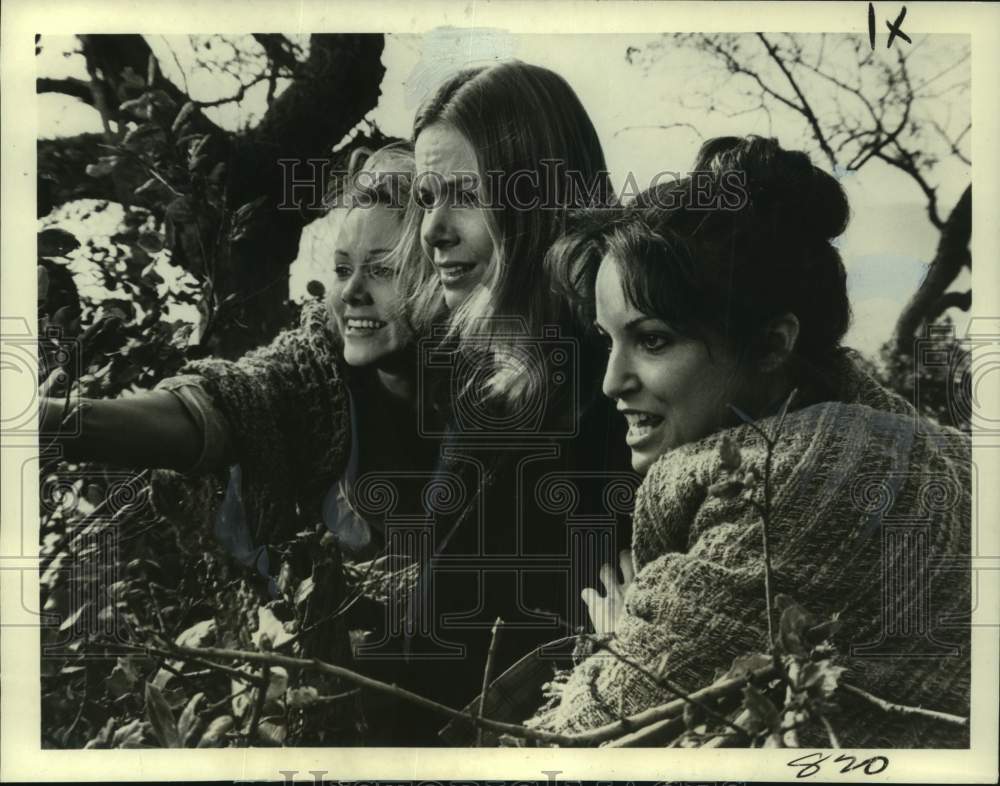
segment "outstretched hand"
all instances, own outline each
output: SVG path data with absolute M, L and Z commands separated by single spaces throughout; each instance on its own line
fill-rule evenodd
M 600 635 L 607 635 L 615 632 L 621 616 L 624 612 L 624 596 L 635 575 L 631 550 L 623 550 L 618 557 L 623 581 L 618 583 L 616 571 L 612 565 L 607 563 L 600 568 L 599 577 L 605 591 L 603 596 L 595 588 L 586 588 L 581 591 L 581 597 L 587 607 L 591 623 L 596 633 Z

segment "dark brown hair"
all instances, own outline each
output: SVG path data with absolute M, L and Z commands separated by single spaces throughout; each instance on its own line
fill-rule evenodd
M 582 322 L 592 321 L 594 283 L 599 262 L 609 254 L 619 263 L 627 299 L 639 310 L 665 320 L 685 336 L 704 338 L 709 331 L 722 336 L 751 360 L 762 348 L 757 341 L 769 319 L 788 313 L 796 315 L 800 325 L 794 358 L 813 368 L 822 367 L 836 352 L 851 320 L 844 265 L 833 240 L 845 230 L 850 213 L 846 195 L 836 179 L 813 165 L 805 152 L 783 150 L 776 140 L 752 136 L 711 139 L 703 145 L 689 177 L 641 193 L 631 205 L 611 211 L 586 211 L 573 216 L 573 229 L 551 250 L 547 260 L 554 281 L 575 302 Z

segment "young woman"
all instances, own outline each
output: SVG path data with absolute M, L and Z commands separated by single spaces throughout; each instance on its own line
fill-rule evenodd
M 434 363 L 422 367 L 423 391 L 446 418 L 440 476 L 452 478 L 466 493 L 452 509 L 436 517 L 434 547 L 422 570 L 425 607 L 434 609 L 429 646 L 438 646 L 437 675 L 426 679 L 448 690 L 448 703 L 462 706 L 477 694 L 493 625 L 498 616 L 504 623 L 494 661 L 497 674 L 518 657 L 560 633 L 563 620 L 583 621 L 579 591 L 628 534 L 616 527 L 615 484 L 632 483 L 613 412 L 600 395 L 600 347 L 575 331 L 567 302 L 554 291 L 543 264 L 545 253 L 562 232 L 568 209 L 610 204 L 612 195 L 600 142 L 587 112 L 566 80 L 548 69 L 515 61 L 460 72 L 443 83 L 417 110 L 413 136 L 417 167 L 413 193 L 423 213 L 413 255 L 422 261 L 403 273 L 416 330 L 436 340 Z
M 833 242 L 847 224 L 848 204 L 842 188 L 802 153 L 783 150 L 775 140 L 749 137 L 711 140 L 694 168 L 709 174 L 646 194 L 616 217 L 598 216 L 561 243 L 550 258 L 566 288 L 575 294 L 609 350 L 603 388 L 627 422 L 632 464 L 645 477 L 636 499 L 633 527 L 634 581 L 624 589 L 608 578 L 609 597 L 625 592 L 612 646 L 634 664 L 668 677 L 685 692 L 708 686 L 741 655 L 770 651 L 765 595 L 761 500 L 767 471 L 772 504 L 768 527 L 774 593 L 782 593 L 821 619 L 840 615 L 834 663 L 846 668 L 841 680 L 893 702 L 969 715 L 969 637 L 962 621 L 969 612 L 970 445 L 967 436 L 919 418 L 909 404 L 877 384 L 840 344 L 850 319 L 845 270 Z M 578 665 L 530 723 L 565 734 L 590 729 L 677 697 L 621 658 L 598 652 Z M 948 747 L 968 745 L 968 729 L 928 718 L 887 713 L 844 689 L 826 718 L 845 747 Z M 830 745 L 818 703 L 802 715 L 797 733 L 803 746 Z M 742 181 L 741 205 L 730 205 L 726 189 Z M 777 439 L 771 457 L 759 429 Z M 786 417 L 779 413 L 797 390 Z
M 169 468 L 204 477 L 230 468 L 227 495 L 215 528 L 234 556 L 268 574 L 265 546 L 294 534 L 300 517 L 324 518 L 350 555 L 366 554 L 379 548 L 379 537 L 345 506 L 344 484 L 367 469 L 410 469 L 415 462 L 432 467 L 437 443 L 417 437 L 415 425 L 415 344 L 396 281 L 401 263 L 398 247 L 406 226 L 414 230 L 416 214 L 408 194 L 414 171 L 412 147 L 398 144 L 352 160 L 352 185 L 344 196 L 347 209 L 332 257 L 335 275 L 326 305 L 310 304 L 303 308 L 300 328 L 282 333 L 272 344 L 234 362 L 212 359 L 191 362 L 181 375 L 164 381 L 156 391 L 121 400 L 78 400 L 83 422 L 80 437 L 63 442 L 69 457 L 134 466 Z M 190 480 L 159 472 L 154 488 L 163 510 L 189 495 Z M 62 401 L 49 400 L 45 409 L 44 431 L 62 419 Z M 202 504 L 201 511 L 215 510 L 215 504 Z

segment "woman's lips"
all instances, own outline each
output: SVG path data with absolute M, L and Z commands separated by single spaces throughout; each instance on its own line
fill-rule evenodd
M 664 417 L 650 413 L 632 411 L 623 413 L 629 426 L 626 438 L 627 445 L 634 450 L 643 446 L 653 441 L 664 421 Z
M 349 337 L 355 337 L 359 338 L 366 337 L 373 335 L 378 331 L 385 327 L 388 323 L 374 318 L 362 318 L 350 317 L 345 319 L 345 335 Z
M 440 280 L 444 286 L 450 288 L 462 286 L 472 276 L 470 275 L 475 269 L 478 263 L 470 262 L 437 262 L 435 265 L 438 271 Z

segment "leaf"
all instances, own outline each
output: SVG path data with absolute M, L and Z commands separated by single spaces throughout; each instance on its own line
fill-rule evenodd
M 264 636 L 268 639 L 271 648 L 280 646 L 294 635 L 286 630 L 284 624 L 275 616 L 273 611 L 266 607 L 259 607 L 258 612 L 258 630 L 250 637 L 257 649 L 265 649 L 262 645 Z
M 162 747 L 173 748 L 181 747 L 176 725 L 170 708 L 159 688 L 147 681 L 145 692 L 146 715 L 151 725 L 154 734 Z
M 88 176 L 96 178 L 105 177 L 112 174 L 119 159 L 115 156 L 102 156 L 96 163 L 87 165 L 85 171 Z
M 135 719 L 119 729 L 115 732 L 111 742 L 111 747 L 116 748 L 140 748 L 142 741 L 148 725 L 138 719 Z
M 46 300 L 49 286 L 49 278 L 48 271 L 41 265 L 37 265 L 37 296 L 38 300 L 43 302 Z
M 299 585 L 295 593 L 294 600 L 296 607 L 298 607 L 305 603 L 311 595 L 314 589 L 314 583 L 311 576 L 305 578 Z
M 150 231 L 144 231 L 139 233 L 137 243 L 141 249 L 150 254 L 154 254 L 160 252 L 164 247 L 164 239 L 160 234 Z
M 784 609 L 781 615 L 779 623 L 779 641 L 784 652 L 791 655 L 806 656 L 806 650 L 803 640 L 806 629 L 815 624 L 815 616 L 796 603 Z
M 187 196 L 179 196 L 168 204 L 165 211 L 165 217 L 175 223 L 193 223 L 196 219 L 196 213 L 191 198 Z
M 63 257 L 80 247 L 80 243 L 74 235 L 66 230 L 55 228 L 49 228 L 38 233 L 37 237 L 38 255 L 44 257 Z
M 740 449 L 728 434 L 722 438 L 719 448 L 721 463 L 723 468 L 732 471 L 736 470 L 741 466 L 742 458 Z
M 228 715 L 224 715 L 213 719 L 198 743 L 197 748 L 203 748 L 220 747 L 224 742 L 224 735 L 232 729 L 234 725 L 234 718 Z
M 754 653 L 734 658 L 731 666 L 727 673 L 723 676 L 723 679 L 733 679 L 746 677 L 758 670 L 771 666 L 773 661 L 771 657 L 762 653 Z
M 194 734 L 198 727 L 200 719 L 197 713 L 198 706 L 205 697 L 204 692 L 199 692 L 192 697 L 183 710 L 177 724 L 177 731 L 183 746 L 187 747 L 190 743 Z
M 197 105 L 193 102 L 187 101 L 176 116 L 171 127 L 171 132 L 176 134 L 185 121 L 192 115 L 197 108 Z
M 110 675 L 107 681 L 107 686 L 112 696 L 118 698 L 131 692 L 139 678 L 138 672 L 134 667 L 129 659 L 125 658 L 118 658 L 117 662 Z
M 307 284 L 307 292 L 312 296 L 318 299 L 322 299 L 325 295 L 325 288 L 321 282 L 314 280 L 310 280 Z
M 771 732 L 776 731 L 780 726 L 780 714 L 772 702 L 762 693 L 753 686 L 749 684 L 743 687 L 744 707 L 750 712 L 751 718 L 759 722 L 761 726 Z
M 272 666 L 270 670 L 270 675 L 269 682 L 265 698 L 266 701 L 273 701 L 283 696 L 287 690 L 288 682 L 288 676 L 287 671 L 284 667 L 276 666 Z
M 289 707 L 299 709 L 309 706 L 315 702 L 319 697 L 318 689 L 312 686 L 306 686 L 299 688 L 295 688 L 288 691 L 286 701 Z
M 110 743 L 111 732 L 115 724 L 115 719 L 111 716 L 107 721 L 98 734 L 84 745 L 84 749 L 90 749 L 107 747 Z
M 262 720 L 257 727 L 257 732 L 260 738 L 268 741 L 276 745 L 283 745 L 287 735 L 287 727 L 282 723 L 278 723 L 272 720 Z
M 183 631 L 176 637 L 175 642 L 178 645 L 188 647 L 197 648 L 205 646 L 209 646 L 214 643 L 216 639 L 217 629 L 216 620 L 213 618 L 199 622 Z
M 160 182 L 156 177 L 151 177 L 133 191 L 134 195 L 138 195 L 144 193 L 150 189 L 156 186 Z

